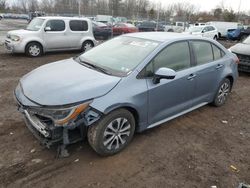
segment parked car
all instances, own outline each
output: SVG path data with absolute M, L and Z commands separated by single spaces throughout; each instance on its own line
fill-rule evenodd
M 34 18 L 39 17 L 45 16 L 45 13 L 44 12 L 36 11 L 34 12 L 29 12 L 27 20 L 29 21 L 27 22 L 29 22 L 34 19 Z
M 213 26 L 197 26 L 189 28 L 187 32 L 185 32 L 193 35 L 205 37 L 216 40 L 218 39 L 218 33 L 217 29 Z
M 250 36 L 248 36 L 245 40 L 233 46 L 229 49 L 230 51 L 236 54 L 239 59 L 240 62 L 238 66 L 238 70 L 244 72 L 249 72 L 250 74 Z
M 241 28 L 236 29 L 228 30 L 227 34 L 227 38 L 230 40 L 238 40 L 242 41 L 246 39 L 250 34 L 250 27 L 247 27 L 245 30 L 243 27 Z
M 165 27 L 161 24 L 157 24 L 156 22 L 152 21 L 144 21 L 137 26 L 139 31 L 142 32 L 158 31 L 164 31 Z
M 180 33 L 185 31 L 185 28 L 189 27 L 188 26 L 188 24 L 184 22 L 173 22 L 175 23 L 171 23 L 167 25 L 166 24 L 164 30 L 168 32 L 175 32 Z
M 125 23 L 120 23 L 116 24 L 113 28 L 113 35 L 117 35 L 115 36 L 127 33 L 131 33 L 138 32 L 138 28 L 131 24 Z
M 101 22 L 98 22 L 92 21 L 93 27 L 93 33 L 96 40 L 106 40 L 110 38 L 112 34 L 112 27 L 105 24 Z
M 66 145 L 83 139 L 86 133 L 90 145 L 98 154 L 106 156 L 116 154 L 125 148 L 131 141 L 135 131 L 140 132 L 152 128 L 207 104 L 211 103 L 217 106 L 222 106 L 226 101 L 234 83 L 238 77 L 237 64 L 238 60 L 235 54 L 231 53 L 220 44 L 213 40 L 176 33 L 154 32 L 136 33 L 123 35 L 105 42 L 77 57 L 41 66 L 23 77 L 15 90 L 15 95 L 19 109 L 25 117 L 27 126 L 47 147 L 55 143 L 62 144 L 61 148 L 65 148 Z
M 0 20 L 4 18 L 3 14 L 0 14 Z
M 206 25 L 211 25 L 217 28 L 218 32 L 218 36 L 219 38 L 226 37 L 227 37 L 227 31 L 231 29 L 238 29 L 238 28 L 243 26 L 240 23 L 236 22 L 228 22 L 214 21 L 210 21 L 212 22 L 207 22 Z
M 39 56 L 46 52 L 52 51 L 69 50 L 79 50 L 86 51 L 93 47 L 96 43 L 93 34 L 92 27 L 92 23 L 89 19 L 83 18 L 57 17 L 40 17 L 38 18 L 34 18 L 27 27 L 26 29 L 10 31 L 7 35 L 5 42 L 5 46 L 7 50 L 13 53 L 26 53 L 28 56 L 35 57 Z

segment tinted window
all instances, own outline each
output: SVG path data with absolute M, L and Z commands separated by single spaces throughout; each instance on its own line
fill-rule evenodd
M 159 68 L 164 67 L 172 69 L 176 71 L 182 70 L 187 68 L 190 67 L 190 55 L 188 42 L 179 42 L 169 46 L 162 51 L 155 57 L 153 61 L 154 67 L 154 71 L 158 70 Z
M 62 20 L 50 20 L 46 23 L 46 27 L 50 27 L 51 30 L 49 31 L 64 31 L 65 29 L 65 22 Z
M 192 44 L 193 44 L 194 52 L 196 56 L 196 60 L 198 65 L 204 64 L 209 62 L 213 61 L 213 54 L 211 44 L 209 42 L 199 41 L 193 41 Z
M 213 45 L 212 45 L 214 56 L 214 60 L 218 60 L 219 59 L 223 56 L 222 50 L 220 50 L 217 46 Z
M 87 21 L 83 20 L 72 20 L 69 22 L 70 28 L 72 31 L 87 31 L 88 29 L 88 25 Z

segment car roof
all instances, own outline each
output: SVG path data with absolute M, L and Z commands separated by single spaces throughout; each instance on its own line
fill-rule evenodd
M 152 40 L 160 42 L 164 42 L 177 39 L 193 39 L 208 40 L 198 36 L 191 35 L 189 34 L 181 33 L 163 32 L 138 32 L 136 33 L 126 34 L 126 36 L 139 38 L 148 40 Z
M 84 17 L 70 17 L 56 16 L 42 16 L 37 18 L 48 19 L 57 19 L 70 20 L 74 19 L 75 21 L 76 19 L 83 20 L 90 20 L 88 18 Z

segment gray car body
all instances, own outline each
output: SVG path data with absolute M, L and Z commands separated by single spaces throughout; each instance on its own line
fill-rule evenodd
M 21 88 L 17 86 L 16 95 L 20 102 L 27 106 L 62 106 L 79 103 L 86 101 L 91 100 L 90 107 L 98 111 L 103 114 L 107 114 L 112 111 L 119 108 L 126 108 L 134 114 L 137 124 L 137 130 L 141 131 L 155 126 L 212 102 L 218 89 L 220 84 L 225 78 L 229 78 L 233 83 L 238 77 L 237 65 L 234 61 L 235 56 L 216 41 L 188 35 L 180 34 L 155 32 L 153 33 L 141 33 L 127 34 L 126 36 L 146 39 L 160 42 L 159 46 L 141 63 L 126 77 L 121 77 L 111 76 L 88 68 L 76 62 L 72 59 L 65 60 L 43 66 L 26 75 L 20 80 Z M 175 79 L 162 79 L 159 84 L 154 84 L 151 78 L 139 78 L 138 76 L 142 69 L 163 49 L 174 42 L 196 40 L 208 41 L 217 46 L 224 51 L 225 56 L 219 60 L 198 66 L 194 66 L 176 73 Z M 192 79 L 192 75 L 195 75 Z

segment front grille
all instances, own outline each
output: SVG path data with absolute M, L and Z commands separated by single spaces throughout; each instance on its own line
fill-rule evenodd
M 237 57 L 239 58 L 240 62 L 245 63 L 249 63 L 250 65 L 250 56 L 241 54 L 237 54 L 236 52 Z

